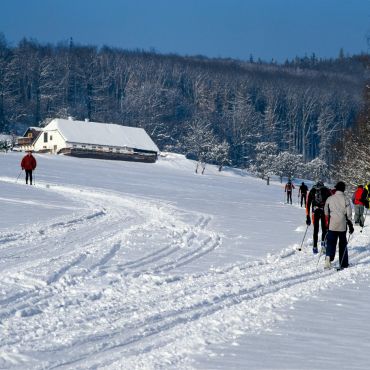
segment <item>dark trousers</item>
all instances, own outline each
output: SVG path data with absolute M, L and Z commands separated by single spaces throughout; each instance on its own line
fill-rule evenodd
M 292 203 L 292 191 L 287 191 L 287 203 L 293 204 Z
M 333 261 L 335 257 L 336 251 L 336 247 L 338 239 L 339 237 L 339 265 L 344 268 L 348 267 L 348 253 L 347 246 L 346 231 L 341 232 L 328 230 L 327 239 L 326 256 L 330 256 L 330 260 Z
M 325 216 L 324 211 L 323 209 L 318 208 L 314 211 L 312 216 L 313 220 L 312 219 L 314 229 L 313 232 L 313 247 L 317 247 L 320 222 L 321 222 L 321 227 L 322 235 L 321 240 L 324 242 L 327 231 L 325 220 Z
M 306 207 L 306 193 L 302 193 L 301 195 L 301 199 L 300 204 L 302 208 L 303 202 L 305 207 Z
M 32 170 L 25 170 L 26 178 L 26 184 L 28 184 L 28 178 L 30 179 L 30 183 L 32 186 Z

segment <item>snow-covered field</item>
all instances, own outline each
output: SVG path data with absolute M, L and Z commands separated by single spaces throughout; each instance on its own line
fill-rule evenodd
M 215 168 L 208 167 L 204 176 L 194 174 L 194 164 L 180 156 L 171 154 L 154 164 L 147 164 L 71 158 L 51 155 L 37 155 L 36 186 L 26 186 L 22 175 L 16 182 L 22 153 L 0 154 L 0 273 L 0 369 L 15 369 L 336 369 L 368 369 L 370 360 L 369 279 L 370 266 L 369 227 L 361 234 L 357 228 L 349 247 L 350 262 L 355 265 L 344 271 L 323 271 L 323 259 L 312 255 L 310 246 L 311 228 L 302 253 L 295 251 L 306 229 L 304 212 L 299 206 L 283 204 L 283 187 L 277 183 L 267 186 L 263 181 L 232 171 L 219 173 Z

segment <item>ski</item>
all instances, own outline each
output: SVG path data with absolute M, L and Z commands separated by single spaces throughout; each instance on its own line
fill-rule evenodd
M 347 268 L 343 268 L 332 266 L 330 267 L 324 267 L 324 271 L 330 271 L 330 270 L 334 271 L 338 271 L 338 272 L 346 269 Z
M 347 266 L 349 267 L 344 268 L 340 267 L 336 267 L 337 272 L 338 271 L 341 271 L 346 269 L 352 267 L 351 263 L 350 265 Z

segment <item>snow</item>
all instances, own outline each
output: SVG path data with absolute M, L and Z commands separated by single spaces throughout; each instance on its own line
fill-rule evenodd
M 91 122 L 80 121 L 60 119 L 53 119 L 43 130 L 58 130 L 67 142 L 118 147 L 126 147 L 159 152 L 159 150 L 144 129 L 140 128 L 123 126 L 115 124 L 110 124 Z
M 17 180 L 22 153 L 1 154 L 0 199 L 1 203 L 0 238 L 0 368 L 13 369 L 87 368 L 116 369 L 367 369 L 369 361 L 370 325 L 368 318 L 369 296 L 369 229 L 365 226 L 363 234 L 356 230 L 349 247 L 351 268 L 341 271 L 323 269 L 324 259 L 311 254 L 311 227 L 302 252 L 296 252 L 306 230 L 304 211 L 297 205 L 284 204 L 284 187 L 276 181 L 267 186 L 264 181 L 249 176 L 241 171 L 220 172 L 208 165 L 204 176 L 194 174 L 195 164 L 182 156 L 169 153 L 154 164 L 87 159 L 50 155 L 37 155 L 36 186 L 25 186 L 23 175 Z

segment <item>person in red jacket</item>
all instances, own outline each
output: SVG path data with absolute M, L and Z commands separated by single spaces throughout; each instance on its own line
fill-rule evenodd
M 37 163 L 35 157 L 33 156 L 31 151 L 28 151 L 26 155 L 22 158 L 21 165 L 22 170 L 25 170 L 26 178 L 26 184 L 28 184 L 28 177 L 30 180 L 30 185 L 32 185 L 32 171 L 34 171 L 37 165 Z
M 352 201 L 354 205 L 355 213 L 355 224 L 356 224 L 362 227 L 364 224 L 364 203 L 362 199 L 364 190 L 363 185 L 358 185 L 358 186 L 352 197 Z

